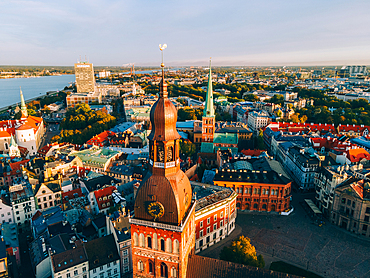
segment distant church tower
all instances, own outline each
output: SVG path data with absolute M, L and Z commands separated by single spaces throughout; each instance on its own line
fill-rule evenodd
M 18 147 L 17 143 L 16 143 L 14 138 L 12 134 L 11 137 L 9 148 L 9 156 L 12 157 L 18 157 L 22 156 L 20 155 L 20 151 Z
M 210 151 L 205 149 L 209 149 L 211 144 L 203 144 L 206 143 L 213 143 L 215 128 L 215 116 L 213 102 L 213 95 L 212 80 L 211 69 L 211 65 L 210 63 L 209 71 L 208 84 L 205 104 L 204 111 L 202 119 L 202 140 L 201 151 L 204 152 L 208 152 Z M 213 145 L 211 149 L 211 152 L 213 152 Z
M 21 119 L 26 119 L 28 116 L 27 107 L 26 107 L 22 91 L 20 88 L 21 105 L 21 112 L 22 114 Z
M 180 168 L 179 150 L 180 136 L 176 130 L 177 112 L 175 107 L 168 98 L 167 87 L 164 78 L 164 65 L 162 62 L 162 77 L 159 98 L 151 108 L 150 117 L 152 129 L 148 137 L 150 158 L 149 173 L 144 179 L 137 192 L 134 209 L 135 217 L 130 219 L 133 263 L 133 277 L 174 277 L 185 278 L 189 254 L 193 252 L 195 243 L 195 202 L 192 198 L 192 189 L 188 178 Z

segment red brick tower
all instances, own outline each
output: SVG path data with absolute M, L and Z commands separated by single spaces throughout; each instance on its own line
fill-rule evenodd
M 202 142 L 205 142 L 212 143 L 214 138 L 215 126 L 215 117 L 213 103 L 213 91 L 212 84 L 211 67 L 211 63 L 210 66 L 209 71 L 208 84 L 206 98 L 203 116 L 202 119 Z
M 195 203 L 192 199 L 192 190 L 188 178 L 180 168 L 179 149 L 180 136 L 176 130 L 177 110 L 167 96 L 167 85 L 164 80 L 164 66 L 162 62 L 162 80 L 160 86 L 160 97 L 151 109 L 150 118 L 152 130 L 149 136 L 150 162 L 150 171 L 143 181 L 137 192 L 134 209 L 135 217 L 130 219 L 131 225 L 131 235 L 133 263 L 133 277 L 186 277 L 186 272 L 189 254 L 194 251 L 195 237 Z

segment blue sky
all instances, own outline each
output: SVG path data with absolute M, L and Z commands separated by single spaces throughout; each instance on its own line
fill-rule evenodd
M 345 0 L 246 0 L 242 1 L 194 0 L 181 1 L 177 0 L 116 0 L 100 1 L 96 0 L 10 1 L 0 0 L 0 65 L 71 65 L 79 59 L 80 55 L 96 65 L 114 65 L 119 66 L 130 63 L 140 66 L 157 66 L 160 62 L 159 43 L 168 43 L 168 48 L 164 51 L 166 65 L 206 65 L 210 56 L 214 65 L 329 65 L 370 64 L 370 1 Z

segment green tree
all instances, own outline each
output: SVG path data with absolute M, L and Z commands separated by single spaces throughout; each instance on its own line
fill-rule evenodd
M 260 129 L 257 137 L 255 137 L 255 149 L 264 150 L 266 150 L 266 147 L 264 143 L 263 137 L 263 133 L 262 128 L 261 131 Z
M 188 157 L 192 157 L 195 154 L 196 148 L 195 144 L 188 140 L 181 140 L 180 143 L 180 151 Z
M 223 260 L 241 264 L 258 267 L 263 268 L 265 265 L 265 263 L 262 255 L 257 256 L 255 248 L 250 242 L 249 238 L 242 236 L 232 242 L 231 245 L 223 248 L 220 254 L 220 259 Z
M 275 94 L 272 98 L 265 100 L 265 102 L 278 104 L 282 106 L 284 106 L 284 96 L 279 94 Z

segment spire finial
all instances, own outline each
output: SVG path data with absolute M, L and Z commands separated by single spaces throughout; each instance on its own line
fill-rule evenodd
M 166 47 L 167 49 L 167 44 L 159 44 L 159 48 L 161 52 L 162 60 L 161 66 L 162 70 L 162 77 L 160 89 L 160 97 L 167 97 L 167 85 L 164 80 L 164 66 L 165 68 L 163 57 L 163 51 Z

